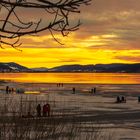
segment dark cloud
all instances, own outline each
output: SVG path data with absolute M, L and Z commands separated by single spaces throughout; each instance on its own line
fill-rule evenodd
M 139 57 L 137 55 L 136 57 L 134 53 L 134 56 L 117 56 L 114 58 L 121 60 L 125 61 L 123 60 L 131 62 L 137 62 L 135 63 L 140 62 L 140 54 Z

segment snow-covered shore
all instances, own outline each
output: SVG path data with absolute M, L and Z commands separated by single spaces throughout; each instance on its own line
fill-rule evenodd
M 25 83 L 1 83 L 0 87 L 1 91 L 0 97 L 1 103 L 5 101 L 5 97 L 7 98 L 11 98 L 13 102 L 17 101 L 18 106 L 16 107 L 18 108 L 22 107 L 18 103 L 22 100 L 22 106 L 26 106 L 25 105 L 24 99 L 30 103 L 30 108 L 28 104 L 26 107 L 27 111 L 31 110 L 31 114 L 35 116 L 36 110 L 35 105 L 40 103 L 42 107 L 44 103 L 48 102 L 51 106 L 51 111 L 52 117 L 57 118 L 61 118 L 65 117 L 70 118 L 70 117 L 74 118 L 78 122 L 94 124 L 99 124 L 102 129 L 100 130 L 106 132 L 113 134 L 113 140 L 117 139 L 118 140 L 139 140 L 140 134 L 139 132 L 140 128 L 140 105 L 137 100 L 140 93 L 140 85 L 105 85 L 83 84 L 63 84 L 63 86 L 58 86 L 57 84 Z M 24 88 L 28 94 L 5 94 L 5 87 L 6 85 L 10 86 L 14 88 Z M 127 100 L 126 103 L 115 103 L 117 96 L 125 96 Z M 97 90 L 95 94 L 91 94 L 91 89 L 95 87 Z M 72 94 L 72 90 L 73 86 L 76 90 L 76 94 Z M 22 111 L 26 114 L 27 112 Z M 24 107 L 21 109 L 24 110 Z

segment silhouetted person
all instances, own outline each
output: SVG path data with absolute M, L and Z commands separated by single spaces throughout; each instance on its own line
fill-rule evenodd
M 96 88 L 94 88 L 94 95 L 96 92 Z
M 37 111 L 37 116 L 40 117 L 41 117 L 41 106 L 42 105 L 38 104 L 36 109 Z
M 140 103 L 140 96 L 138 96 L 138 103 Z
M 121 101 L 119 96 L 117 96 L 117 103 L 120 103 Z
M 8 95 L 9 91 L 9 86 L 6 86 L 6 92 Z
M 122 102 L 124 102 L 124 96 L 122 96 L 121 99 Z
M 9 88 L 8 93 L 11 93 L 12 92 L 11 88 Z
M 93 94 L 93 90 L 94 92 L 93 87 L 91 90 L 91 94 Z
M 43 116 L 46 117 L 47 113 L 47 107 L 46 103 L 43 107 Z
M 50 114 L 50 104 L 46 104 L 47 108 L 47 115 L 49 118 Z
M 121 102 L 125 102 L 124 103 L 126 102 L 126 98 L 123 96 L 122 95 Z
M 73 93 L 74 95 L 75 93 L 75 88 L 72 89 Z

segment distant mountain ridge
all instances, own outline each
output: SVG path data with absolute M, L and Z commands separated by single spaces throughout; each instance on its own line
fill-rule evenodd
M 0 62 L 0 72 L 28 72 L 32 70 L 26 67 L 13 62 L 5 63 Z
M 1 61 L 0 66 L 0 72 L 109 72 L 111 73 L 116 72 L 120 72 L 125 73 L 123 72 L 132 73 L 139 73 L 140 71 L 140 63 L 130 64 L 115 63 L 109 64 L 101 64 L 91 65 L 93 64 L 89 65 L 81 65 L 77 64 L 73 65 L 65 65 L 59 66 L 52 68 L 49 69 L 49 68 L 42 67 L 38 68 L 28 68 L 26 67 L 13 62 L 6 63 L 2 63 Z
M 49 69 L 49 71 L 64 72 L 68 72 L 66 71 L 71 72 L 132 72 L 130 73 L 134 72 L 135 73 L 140 72 L 140 63 L 130 64 L 129 64 L 114 63 L 110 64 L 104 64 L 88 65 L 66 65 L 55 67 L 51 69 Z
M 54 71 L 65 72 L 69 71 L 67 72 L 78 72 L 85 71 L 83 72 L 88 71 L 94 71 L 94 65 L 82 65 L 77 64 L 73 65 L 64 65 L 56 67 L 49 69 L 49 71 Z

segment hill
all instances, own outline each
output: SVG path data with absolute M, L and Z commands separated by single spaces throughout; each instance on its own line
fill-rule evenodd
M 13 62 L 6 63 L 2 63 L 1 61 L 0 66 L 0 72 L 27 72 L 32 71 L 30 69 L 26 67 Z
M 133 73 L 133 72 L 135 73 L 140 72 L 140 63 L 132 64 L 125 64 L 117 63 L 114 63 L 110 64 L 104 64 L 88 65 L 66 65 L 55 67 L 51 69 L 47 70 L 49 71 L 56 72 L 129 72 Z

